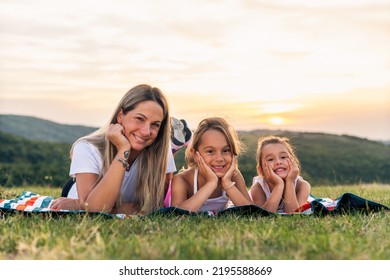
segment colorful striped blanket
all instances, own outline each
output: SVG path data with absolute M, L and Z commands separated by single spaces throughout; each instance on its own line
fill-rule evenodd
M 78 214 L 101 215 L 107 217 L 113 217 L 123 218 L 126 216 L 123 214 L 112 214 L 100 212 L 88 212 L 84 210 L 54 210 L 50 209 L 50 205 L 54 198 L 50 196 L 46 196 L 37 194 L 29 191 L 25 191 L 20 195 L 13 199 L 0 199 L 0 214 L 21 213 L 50 213 L 51 215 Z
M 267 216 L 274 215 L 294 215 L 298 214 L 309 215 L 329 215 L 355 213 L 357 212 L 364 213 L 383 211 L 389 211 L 390 208 L 377 202 L 371 201 L 350 193 L 345 193 L 336 199 L 328 198 L 320 198 L 310 195 L 308 202 L 301 207 L 294 214 L 276 213 L 269 212 L 255 205 L 251 205 L 232 207 L 226 209 L 218 212 L 204 212 L 196 213 L 173 207 L 161 208 L 147 215 L 149 216 L 158 215 L 192 215 L 219 216 L 230 214 Z M 4 215 L 8 213 L 51 213 L 52 215 L 79 214 L 100 215 L 112 218 L 122 218 L 129 217 L 124 214 L 112 214 L 100 212 L 88 212 L 84 210 L 54 210 L 50 209 L 50 204 L 54 198 L 50 196 L 44 196 L 29 191 L 25 191 L 16 198 L 8 200 L 0 199 L 0 213 Z

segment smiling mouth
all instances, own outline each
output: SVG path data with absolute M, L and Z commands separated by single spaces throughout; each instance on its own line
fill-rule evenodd
M 137 142 L 143 144 L 147 142 L 149 140 L 141 138 L 134 134 L 133 135 L 134 137 Z
M 276 173 L 278 173 L 283 172 L 287 169 L 283 168 L 278 168 L 273 171 Z
M 221 165 L 217 166 L 213 165 L 211 166 L 214 171 L 219 172 L 223 171 L 225 167 L 225 165 Z

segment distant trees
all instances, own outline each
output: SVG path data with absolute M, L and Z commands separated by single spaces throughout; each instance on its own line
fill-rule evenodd
M 5 133 L 0 132 L 0 185 L 3 186 L 42 185 L 62 186 L 68 177 L 70 163 L 68 157 L 71 144 L 54 143 L 31 141 Z
M 303 133 L 283 131 L 273 131 L 259 130 L 247 132 L 239 132 L 239 136 L 247 148 L 246 153 L 239 157 L 239 166 L 248 186 L 252 184 L 252 179 L 256 174 L 256 157 L 257 142 L 260 136 L 274 134 L 288 137 L 295 148 L 302 167 L 302 176 L 313 185 L 327 185 L 369 183 L 373 182 L 380 183 L 390 183 L 390 146 L 377 142 L 349 136 L 341 136 L 318 133 Z M 33 141 L 2 132 L 0 132 L 0 186 L 7 186 L 39 185 L 62 186 L 67 180 L 70 166 L 69 153 L 71 144 Z M 178 170 L 186 166 L 184 159 L 184 150 L 180 150 L 175 156 L 176 165 Z

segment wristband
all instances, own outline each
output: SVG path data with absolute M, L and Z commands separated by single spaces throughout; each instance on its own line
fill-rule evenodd
M 122 164 L 126 171 L 129 171 L 130 167 L 129 163 L 127 162 L 128 161 L 120 157 L 116 157 L 117 160 L 122 163 Z
M 234 186 L 235 186 L 235 182 L 232 182 L 228 187 L 224 188 L 225 191 L 229 190 L 231 188 Z

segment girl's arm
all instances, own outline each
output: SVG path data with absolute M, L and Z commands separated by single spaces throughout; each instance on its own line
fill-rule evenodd
M 255 182 L 251 187 L 249 191 L 254 204 L 262 208 L 266 201 L 266 196 L 264 192 L 259 183 Z
M 285 187 L 283 196 L 284 202 L 284 212 L 287 213 L 291 213 L 296 209 L 300 206 L 299 205 L 297 197 L 297 191 L 294 185 L 299 172 L 298 166 L 297 165 L 295 161 L 290 158 L 288 158 L 289 171 L 285 180 Z
M 236 156 L 233 156 L 232 164 L 229 169 L 226 173 L 221 180 L 222 186 L 228 196 L 235 206 L 247 205 L 253 203 L 249 195 L 248 191 L 246 187 L 245 181 L 241 173 L 236 167 Z
M 210 197 L 217 187 L 218 183 L 218 179 L 214 172 L 211 169 L 204 161 L 204 160 L 197 151 L 195 159 L 199 170 L 199 174 L 202 174 L 206 180 L 205 185 L 200 188 L 197 192 L 190 197 L 188 196 L 189 190 L 194 186 L 184 179 L 185 174 L 189 175 L 188 171 L 174 176 L 172 183 L 172 206 L 187 210 L 193 212 L 197 212 L 209 197 Z
M 286 178 L 286 185 L 284 193 L 284 212 L 288 213 L 292 213 L 302 205 L 307 202 L 311 189 L 310 184 L 302 179 L 298 180 L 296 187 L 294 187 L 294 184 L 299 171 L 296 163 L 292 159 L 288 159 L 290 169 L 289 173 Z
M 172 189 L 171 206 L 175 207 L 193 212 L 197 212 L 205 202 L 211 195 L 217 187 L 217 181 L 214 182 L 210 181 L 208 182 L 193 195 L 189 195 L 189 191 L 193 186 L 186 181 L 183 177 L 184 174 L 177 174 L 173 176 L 172 185 Z
M 279 176 L 275 174 L 271 167 L 266 163 L 265 163 L 263 167 L 264 175 L 265 175 L 265 179 L 268 183 L 273 186 L 272 191 L 268 200 L 266 200 L 264 191 L 258 183 L 254 184 L 255 188 L 254 187 L 253 192 L 251 187 L 251 192 L 254 203 L 260 207 L 270 212 L 277 212 L 279 205 L 283 195 L 284 187 L 284 182 Z M 257 192 L 262 193 L 264 197 L 259 198 L 261 199 L 256 198 L 256 202 L 253 194 Z
M 306 181 L 302 179 L 299 179 L 297 183 L 296 191 L 297 195 L 297 199 L 298 201 L 299 207 L 306 203 L 308 200 L 311 190 L 311 185 Z

